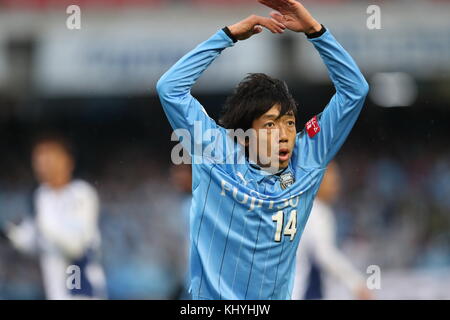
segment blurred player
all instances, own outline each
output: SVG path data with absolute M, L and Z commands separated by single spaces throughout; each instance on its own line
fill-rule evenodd
M 98 227 L 99 201 L 95 189 L 85 181 L 72 179 L 75 164 L 70 145 L 63 139 L 57 136 L 48 136 L 40 139 L 34 145 L 32 152 L 32 166 L 36 177 L 40 185 L 33 195 L 33 216 L 27 219 L 17 226 L 11 225 L 8 230 L 7 236 L 16 248 L 27 253 L 37 253 L 39 256 L 45 291 L 47 299 L 74 299 L 105 298 L 105 281 L 103 271 L 99 263 L 100 235 Z M 79 267 L 79 276 L 75 275 L 77 268 L 68 269 L 69 265 Z
M 325 27 L 318 23 L 299 2 L 284 0 L 259 0 L 264 4 L 278 11 L 268 18 L 253 15 L 242 21 L 218 31 L 211 37 L 182 58 L 158 80 L 157 89 L 162 105 L 172 127 L 183 133 L 182 145 L 193 154 L 192 176 L 193 197 L 190 215 L 190 293 L 193 299 L 290 299 L 295 275 L 295 257 L 299 240 L 327 165 L 345 141 L 363 106 L 368 89 L 367 83 L 353 60 Z M 306 34 L 327 67 L 336 92 L 322 114 L 311 119 L 304 130 L 297 134 L 295 124 L 297 107 L 284 82 L 262 74 L 252 74 L 239 84 L 235 92 L 228 100 L 219 126 L 207 114 L 204 108 L 191 94 L 191 88 L 199 77 L 223 50 L 262 31 L 262 26 L 274 33 L 282 33 L 286 29 Z M 250 140 L 231 137 L 232 129 L 250 130 Z M 227 160 L 217 159 L 222 153 L 221 144 L 234 146 L 232 153 L 225 153 Z M 212 137 L 198 132 L 214 132 L 215 156 L 206 152 L 211 144 Z M 245 161 L 236 163 L 231 160 L 245 153 Z M 186 138 L 186 132 L 190 133 L 190 138 Z
M 326 298 L 326 287 L 321 286 L 325 277 L 322 276 L 329 274 L 340 280 L 353 294 L 356 299 L 370 299 L 372 296 L 366 285 L 365 279 L 362 274 L 353 267 L 351 263 L 338 249 L 335 242 L 335 237 L 336 227 L 333 212 L 331 206 L 336 200 L 340 190 L 340 175 L 338 166 L 335 162 L 331 162 L 327 169 L 313 205 L 310 216 L 300 242 L 297 252 L 297 257 L 296 274 L 293 292 L 293 299 L 315 299 Z M 315 271 L 319 273 L 314 277 Z M 311 280 L 314 284 L 311 288 Z M 311 290 L 315 285 L 315 289 Z

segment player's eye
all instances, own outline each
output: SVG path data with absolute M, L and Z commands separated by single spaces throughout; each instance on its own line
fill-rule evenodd
M 274 122 L 267 122 L 269 123 L 265 123 L 264 126 L 266 128 L 272 128 L 276 125 L 275 124 Z
M 291 120 L 290 120 L 286 123 L 290 126 L 295 126 L 295 121 Z

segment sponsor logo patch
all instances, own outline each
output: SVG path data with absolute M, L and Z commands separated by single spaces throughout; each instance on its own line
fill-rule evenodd
M 307 122 L 305 127 L 309 137 L 311 138 L 315 136 L 320 130 L 320 127 L 318 123 L 317 116 L 314 116 L 312 119 Z

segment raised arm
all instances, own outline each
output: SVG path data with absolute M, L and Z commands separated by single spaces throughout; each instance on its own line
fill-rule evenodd
M 313 44 L 319 53 L 327 68 L 331 79 L 334 85 L 336 92 L 322 113 L 310 120 L 306 126 L 306 132 L 308 136 L 302 139 L 304 150 L 309 150 L 310 154 L 308 160 L 315 164 L 325 168 L 338 151 L 347 138 L 357 119 L 364 104 L 365 98 L 368 92 L 368 85 L 366 81 L 354 61 L 341 45 L 337 42 L 333 36 L 329 31 L 326 31 L 318 37 L 309 39 Z
M 299 160 L 303 162 L 302 166 L 325 167 L 337 152 L 344 142 L 352 128 L 363 106 L 368 90 L 368 85 L 356 64 L 351 57 L 336 40 L 331 33 L 315 20 L 302 4 L 294 0 L 257 0 L 261 3 L 278 11 L 270 13 L 272 17 L 294 32 L 303 32 L 313 44 L 319 53 L 327 68 L 331 79 L 335 87 L 336 92 L 322 113 L 308 122 L 306 127 L 306 131 L 299 135 L 299 147 L 303 155 Z
M 219 31 L 206 41 L 202 43 L 183 57 L 162 76 L 157 84 L 157 91 L 166 114 L 173 129 L 187 129 L 193 138 L 194 121 L 200 121 L 204 130 L 217 127 L 216 123 L 207 115 L 203 107 L 191 94 L 191 89 L 197 80 L 207 68 L 220 54 L 225 48 L 233 46 L 235 41 L 244 40 L 263 31 L 262 26 L 274 33 L 282 33 L 285 27 L 274 19 L 253 15 L 241 21 Z

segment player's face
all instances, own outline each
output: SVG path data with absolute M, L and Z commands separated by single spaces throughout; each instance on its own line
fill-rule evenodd
M 257 137 L 257 142 L 258 164 L 263 167 L 269 167 L 277 171 L 287 167 L 291 158 L 295 143 L 296 132 L 295 117 L 293 113 L 290 113 L 280 116 L 280 106 L 276 103 L 273 107 L 260 117 L 254 120 L 252 126 L 256 133 Z
M 62 146 L 55 142 L 43 142 L 34 147 L 32 155 L 32 164 L 36 177 L 39 182 L 49 184 L 50 186 L 55 188 L 62 187 L 70 181 L 73 169 L 73 162 L 71 157 Z

